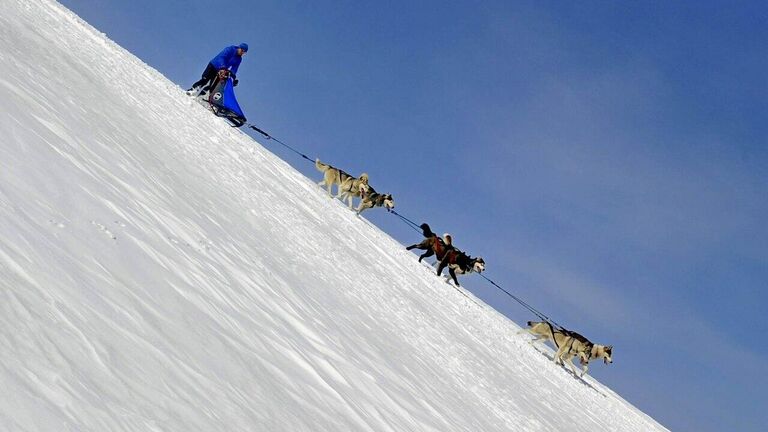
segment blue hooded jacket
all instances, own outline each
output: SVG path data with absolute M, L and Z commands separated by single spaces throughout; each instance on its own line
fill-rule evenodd
M 230 70 L 231 74 L 236 75 L 237 71 L 243 57 L 237 55 L 238 46 L 233 45 L 226 48 L 210 61 L 210 64 L 214 66 L 217 70 L 226 69 Z

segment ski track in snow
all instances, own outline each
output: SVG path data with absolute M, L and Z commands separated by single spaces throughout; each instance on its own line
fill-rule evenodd
M 666 430 L 591 378 L 580 381 L 516 334 L 520 328 L 490 308 L 449 287 L 394 240 L 354 213 L 236 128 L 231 128 L 184 95 L 181 89 L 56 3 L 8 0 L 0 19 L 0 95 L 3 101 L 0 188 L 0 382 L 6 396 L 0 401 L 0 429 L 12 431 L 208 431 L 212 430 L 327 431 L 539 431 L 564 430 L 645 431 Z

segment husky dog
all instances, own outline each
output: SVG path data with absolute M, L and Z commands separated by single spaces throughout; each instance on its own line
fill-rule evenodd
M 357 214 L 358 215 L 367 209 L 375 207 L 385 207 L 388 211 L 395 208 L 394 200 L 391 194 L 378 194 L 371 186 L 366 184 L 364 188 L 361 188 L 361 200 L 356 210 Z M 351 203 L 351 197 L 350 199 L 350 205 Z
M 325 186 L 327 190 L 328 195 L 332 197 L 332 189 L 333 185 L 337 185 L 337 191 L 336 198 L 342 198 L 342 194 L 346 191 L 350 191 L 357 190 L 359 195 L 360 188 L 367 188 L 368 180 L 368 175 L 364 172 L 360 177 L 356 178 L 342 170 L 321 162 L 319 159 L 316 158 L 315 165 L 318 170 L 323 173 L 323 180 L 317 183 L 320 186 Z M 352 207 L 351 198 L 349 200 L 350 209 Z
M 585 375 L 588 370 L 588 365 L 591 360 L 602 358 L 605 364 L 612 363 L 612 346 L 606 346 L 598 344 L 594 344 L 583 336 L 575 332 L 563 329 L 555 329 L 551 323 L 547 322 L 535 322 L 529 321 L 527 331 L 532 334 L 534 338 L 531 343 L 541 340 L 551 340 L 557 349 L 553 359 L 554 363 L 563 365 L 566 360 L 569 364 L 575 375 L 577 373 L 572 361 L 573 357 L 578 357 L 582 368 L 581 376 Z
M 482 257 L 478 257 L 472 258 L 467 254 L 456 249 L 450 249 L 440 261 L 437 271 L 437 275 L 441 276 L 443 269 L 447 266 L 450 275 L 456 286 L 460 286 L 456 276 L 458 274 L 468 274 L 474 272 L 480 273 L 485 270 L 485 263 Z

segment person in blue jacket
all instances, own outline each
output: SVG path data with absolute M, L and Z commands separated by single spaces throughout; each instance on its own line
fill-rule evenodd
M 203 87 L 201 94 L 205 94 L 216 81 L 217 76 L 221 73 L 223 75 L 227 73 L 233 78 L 233 84 L 237 85 L 238 81 L 236 75 L 243 56 L 248 50 L 248 46 L 245 42 L 240 44 L 227 47 L 211 60 L 205 69 L 200 80 L 194 83 L 191 88 L 186 91 L 191 94 L 197 93 L 199 87 Z

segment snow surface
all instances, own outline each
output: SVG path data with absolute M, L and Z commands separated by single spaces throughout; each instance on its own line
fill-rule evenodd
M 0 382 L 0 431 L 652 431 L 665 429 L 593 379 L 579 380 L 516 334 L 519 327 L 487 306 L 447 285 L 388 235 L 328 197 L 309 180 L 240 131 L 230 127 L 184 95 L 182 90 L 61 6 L 48 1 L 4 0 L 0 17 Z

